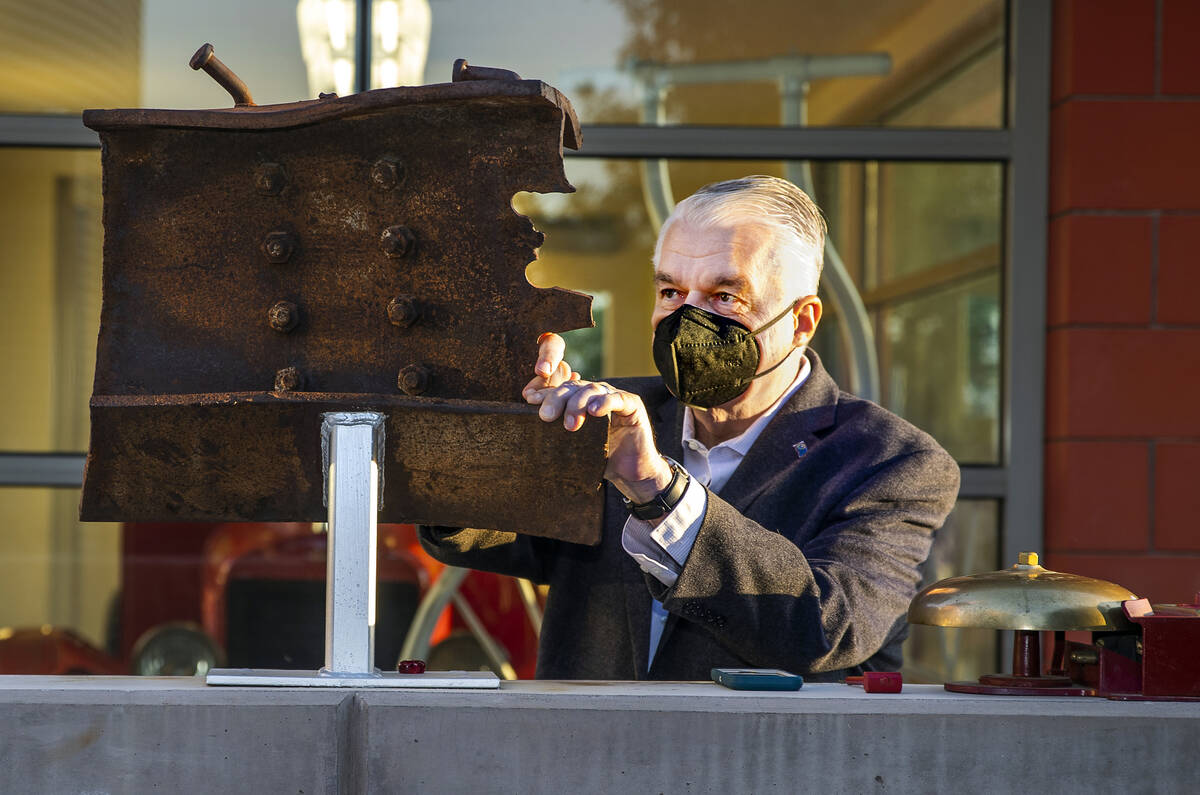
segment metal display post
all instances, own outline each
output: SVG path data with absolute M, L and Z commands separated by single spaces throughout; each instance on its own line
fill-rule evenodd
M 374 638 L 376 607 L 376 519 L 379 507 L 380 454 L 383 450 L 383 415 L 372 412 L 324 414 L 322 428 L 322 446 L 326 483 L 326 504 L 328 509 L 327 578 L 325 625 L 325 664 L 320 673 L 327 676 L 369 676 L 374 674 Z
M 323 414 L 321 433 L 328 514 L 328 549 L 325 630 L 325 665 L 319 672 L 270 669 L 214 669 L 206 676 L 208 685 L 335 687 L 435 688 L 498 688 L 500 679 L 490 672 L 438 672 L 407 674 L 380 671 L 373 666 L 376 595 L 376 527 L 380 502 L 385 415 L 374 412 L 340 412 Z

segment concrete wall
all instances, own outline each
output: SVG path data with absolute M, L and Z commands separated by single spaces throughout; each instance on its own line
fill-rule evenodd
M 1194 738 L 1200 726 L 1200 703 L 1120 703 L 1091 698 L 974 697 L 947 693 L 938 686 L 907 686 L 901 695 L 869 695 L 844 685 L 811 685 L 792 695 L 737 692 L 702 683 L 503 683 L 499 692 L 209 688 L 197 680 L 5 677 L 0 678 L 0 757 L 5 760 L 0 792 L 180 793 L 629 792 L 699 793 L 784 792 L 1009 792 L 1052 788 L 1057 792 L 1194 792 Z

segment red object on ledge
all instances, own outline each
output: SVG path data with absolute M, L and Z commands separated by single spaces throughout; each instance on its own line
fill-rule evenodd
M 403 674 L 421 674 L 425 673 L 426 667 L 425 661 L 421 660 L 400 660 L 397 665 L 397 672 Z
M 861 685 L 866 693 L 900 693 L 902 689 L 902 675 L 898 672 L 866 672 L 862 675 L 848 676 L 845 681 L 847 685 Z

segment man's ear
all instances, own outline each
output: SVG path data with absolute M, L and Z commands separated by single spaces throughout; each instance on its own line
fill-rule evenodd
M 821 300 L 814 294 L 797 300 L 793 309 L 794 325 L 794 334 L 793 343 L 797 346 L 804 346 L 809 343 L 822 317 L 823 307 Z

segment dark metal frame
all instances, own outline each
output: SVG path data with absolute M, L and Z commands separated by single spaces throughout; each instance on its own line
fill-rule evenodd
M 673 158 L 956 161 L 995 162 L 1007 164 L 1004 300 L 1005 354 L 1001 466 L 964 466 L 961 497 L 1002 500 L 1002 560 L 1015 560 L 1018 551 L 1042 548 L 1044 394 L 1049 102 L 1052 6 L 1050 0 L 1011 0 L 1009 7 L 1009 125 L 1004 130 L 930 129 L 589 126 L 583 131 L 587 148 L 576 156 L 616 158 Z M 0 146 L 98 148 L 99 138 L 73 115 L 0 115 Z M 79 487 L 83 456 L 77 454 L 0 452 L 0 485 Z M 357 57 L 360 64 L 369 65 L 370 2 L 359 0 Z M 357 88 L 362 91 L 369 85 L 369 66 L 358 69 Z

